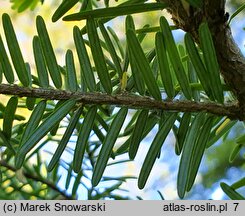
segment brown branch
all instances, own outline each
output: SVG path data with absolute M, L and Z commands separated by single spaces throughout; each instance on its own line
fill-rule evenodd
M 61 191 L 58 187 L 51 182 L 45 179 L 43 179 L 28 172 L 23 172 L 23 175 L 27 178 L 31 179 L 35 181 L 40 182 L 47 185 L 50 188 L 57 192 L 63 197 L 68 200 L 72 200 L 73 198 L 65 193 L 66 192 Z M 6 168 L 14 172 L 18 171 L 17 170 L 6 162 L 7 161 L 1 160 L 0 159 L 0 164 L 1 166 Z
M 234 94 L 236 95 L 239 102 L 239 106 L 241 107 L 241 112 L 244 113 L 245 107 L 245 59 L 232 37 L 231 30 L 227 23 L 227 15 L 225 12 L 225 0 L 209 0 L 203 1 L 203 7 L 198 9 L 193 9 L 191 13 L 187 14 L 179 0 L 159 0 L 169 5 L 168 10 L 171 13 L 173 20 L 177 26 L 187 32 L 191 33 L 195 39 L 198 44 L 198 28 L 201 22 L 207 21 L 212 33 L 216 51 L 217 57 L 221 68 L 221 72 L 223 76 L 225 81 L 231 88 Z
M 190 101 L 158 101 L 148 97 L 146 97 L 128 94 L 124 94 L 108 95 L 109 94 L 95 92 L 91 93 L 76 92 L 72 92 L 61 90 L 21 87 L 16 85 L 2 84 L 0 86 L 0 94 L 11 95 L 21 97 L 25 97 L 42 98 L 48 100 L 67 100 L 73 98 L 84 104 L 99 104 L 97 105 L 107 104 L 121 106 L 126 106 L 130 108 L 137 109 L 141 108 L 148 109 L 156 109 L 169 111 L 188 112 L 206 112 L 220 116 L 227 116 L 232 119 L 245 120 L 245 112 L 241 113 L 241 111 L 236 104 L 228 104 L 224 105 L 210 102 L 199 102 L 201 103 Z

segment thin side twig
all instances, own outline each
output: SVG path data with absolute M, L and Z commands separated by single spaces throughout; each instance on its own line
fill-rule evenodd
M 35 181 L 40 182 L 47 185 L 47 186 L 55 191 L 67 200 L 71 200 L 73 199 L 72 197 L 68 195 L 55 185 L 51 182 L 45 179 L 43 179 L 31 173 L 25 172 L 23 172 L 23 175 L 27 178 L 31 179 Z M 14 172 L 18 171 L 15 169 L 17 168 L 15 168 L 7 163 L 6 161 L 2 160 L 0 160 L 0 166 L 4 167 Z

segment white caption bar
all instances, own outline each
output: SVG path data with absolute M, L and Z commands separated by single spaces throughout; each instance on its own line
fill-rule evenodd
M 129 216 L 135 215 L 144 216 L 180 215 L 183 216 L 187 215 L 189 216 L 206 215 L 208 214 L 214 216 L 218 215 L 237 216 L 244 215 L 245 209 L 245 201 L 213 201 L 209 200 L 197 201 L 130 201 L 57 201 L 53 200 L 51 201 L 0 201 L 0 215 L 37 215 L 53 216 L 57 215 L 60 216 L 64 215 L 67 216 L 71 214 L 74 216 L 78 215 L 91 216 Z

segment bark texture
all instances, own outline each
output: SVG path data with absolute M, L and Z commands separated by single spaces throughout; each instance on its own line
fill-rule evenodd
M 236 119 L 245 120 L 241 118 L 239 105 L 235 104 L 229 104 L 225 105 L 214 103 L 206 103 L 208 102 L 199 103 L 191 101 L 157 101 L 145 96 L 144 97 L 125 93 L 123 94 L 109 95 L 104 93 L 94 92 L 93 93 L 73 92 L 61 90 L 46 89 L 34 88 L 21 87 L 17 85 L 0 84 L 0 94 L 11 95 L 21 97 L 42 98 L 48 100 L 67 100 L 72 98 L 78 101 L 78 103 L 85 104 L 94 104 L 101 105 L 105 104 L 121 106 L 126 106 L 133 109 L 139 109 L 164 110 L 168 111 L 189 112 L 206 112 L 214 114 L 220 116 L 227 116 L 231 119 Z
M 237 98 L 241 116 L 244 120 L 245 104 L 245 59 L 237 45 L 234 41 L 232 35 L 231 30 L 227 23 L 228 17 L 228 13 L 225 12 L 225 0 L 204 0 L 201 8 L 192 8 L 188 11 L 185 10 L 180 0 L 161 0 L 159 1 L 164 2 L 169 5 L 168 10 L 171 14 L 173 20 L 177 26 L 187 32 L 191 33 L 195 39 L 197 43 L 199 42 L 198 33 L 198 28 L 201 22 L 205 21 L 208 22 L 213 38 L 217 56 L 221 69 L 221 73 L 226 83 L 232 90 L 232 91 Z
M 191 33 L 197 43 L 199 42 L 198 33 L 199 25 L 204 21 L 208 22 L 212 34 L 217 55 L 223 77 L 226 83 L 230 88 L 238 100 L 229 105 L 223 105 L 212 103 L 197 103 L 189 101 L 172 101 L 170 102 L 156 101 L 146 97 L 134 96 L 127 94 L 109 95 L 98 93 L 75 93 L 59 90 L 26 88 L 14 85 L 10 85 L 0 84 L 0 94 L 14 95 L 21 97 L 38 97 L 46 99 L 54 99 L 59 100 L 73 98 L 77 98 L 81 103 L 98 104 L 109 104 L 123 106 L 127 106 L 131 108 L 138 108 L 159 109 L 172 111 L 189 112 L 197 112 L 204 111 L 218 115 L 228 116 L 233 119 L 245 120 L 245 59 L 241 52 L 235 43 L 232 36 L 230 28 L 227 23 L 227 13 L 225 13 L 225 0 L 203 0 L 203 4 L 201 8 L 195 8 L 191 7 L 189 10 L 181 4 L 183 0 L 158 0 L 156 1 L 167 3 L 168 7 L 167 9 L 172 16 L 173 20 L 177 26 L 187 32 Z

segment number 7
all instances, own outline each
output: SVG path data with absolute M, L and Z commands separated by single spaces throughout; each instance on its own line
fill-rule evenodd
M 239 204 L 240 203 L 233 203 L 235 206 L 234 211 L 236 211 Z

